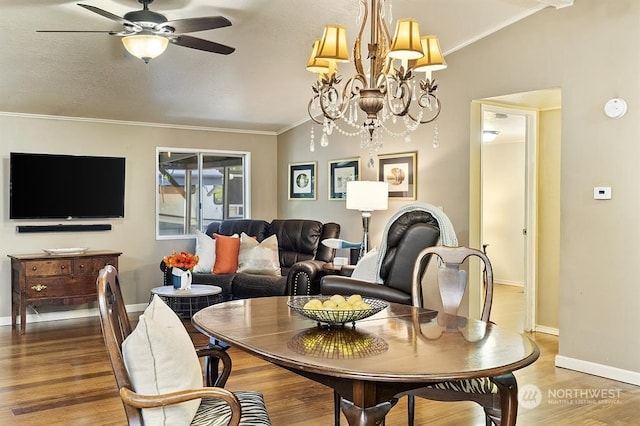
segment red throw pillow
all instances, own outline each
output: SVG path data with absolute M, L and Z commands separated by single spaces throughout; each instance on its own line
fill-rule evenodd
M 235 237 L 231 237 L 218 234 L 213 234 L 216 242 L 216 256 L 213 268 L 213 274 L 227 274 L 236 273 L 238 268 L 238 257 L 240 246 L 240 238 L 236 236 Z

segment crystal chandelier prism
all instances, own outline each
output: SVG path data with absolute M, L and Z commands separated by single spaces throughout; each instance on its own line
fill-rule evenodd
M 334 130 L 346 136 L 361 136 L 361 147 L 372 152 L 382 148 L 382 133 L 401 138 L 410 143 L 412 133 L 421 125 L 435 121 L 440 114 L 441 104 L 437 96 L 438 84 L 430 73 L 447 67 L 439 45 L 438 37 L 432 35 L 420 36 L 418 21 L 411 19 L 401 19 L 397 21 L 395 35 L 391 39 L 387 24 L 392 22 L 392 0 L 358 0 L 360 7 L 358 22 L 360 27 L 353 49 L 353 62 L 356 73 L 342 84 L 342 77 L 338 73 L 338 63 L 344 63 L 349 61 L 345 27 L 341 25 L 326 25 L 322 38 L 315 41 L 306 69 L 319 77 L 312 87 L 313 95 L 308 105 L 308 113 L 314 123 L 322 126 L 321 146 L 327 146 Z M 363 35 L 368 26 L 371 38 L 366 46 L 368 69 L 364 68 L 362 55 Z M 314 133 L 312 125 L 310 147 L 312 152 L 315 148 Z

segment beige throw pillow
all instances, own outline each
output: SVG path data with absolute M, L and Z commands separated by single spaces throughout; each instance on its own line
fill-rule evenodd
M 207 235 L 203 232 L 199 230 L 196 230 L 196 254 L 200 259 L 193 269 L 193 273 L 211 273 L 214 265 L 216 252 L 215 247 L 215 239 Z
M 158 296 L 154 295 L 152 302 L 139 319 L 138 325 L 122 344 L 124 362 L 135 392 L 146 395 L 164 394 L 181 390 L 202 388 L 203 384 L 201 367 L 192 342 L 180 319 Z M 150 425 L 189 425 L 194 417 L 200 404 L 200 399 L 169 406 L 142 410 L 144 423 Z
M 240 237 L 240 249 L 238 257 L 238 272 L 242 272 L 254 274 L 280 276 L 280 267 L 278 251 L 278 243 L 276 235 L 272 235 L 259 243 L 255 238 L 249 236 L 243 232 Z
M 356 265 L 351 276 L 352 280 L 353 279 L 361 280 L 371 282 L 377 282 L 377 276 L 379 272 L 377 269 L 377 259 L 379 254 L 377 248 L 373 248 L 360 259 Z

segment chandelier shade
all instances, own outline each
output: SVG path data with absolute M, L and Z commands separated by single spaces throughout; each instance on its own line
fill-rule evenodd
M 429 35 L 421 37 L 421 42 L 423 57 L 417 59 L 413 65 L 413 70 L 416 72 L 427 72 L 440 70 L 448 68 L 440 48 L 439 41 L 437 37 L 433 35 Z
M 329 61 L 317 58 L 317 54 L 320 41 L 319 39 L 314 42 L 311 55 L 307 63 L 306 69 L 311 72 L 319 74 L 327 74 L 330 70 L 330 66 Z
M 128 36 L 122 38 L 122 42 L 126 50 L 132 55 L 145 61 L 146 63 L 162 54 L 167 48 L 169 41 L 166 37 L 164 37 L 152 34 L 138 34 L 134 35 Z
M 349 62 L 349 56 L 346 38 L 346 28 L 341 25 L 327 25 L 324 30 L 324 32 L 319 45 L 316 57 L 317 59 L 326 60 L 332 60 L 338 62 Z
M 406 18 L 398 20 L 393 38 L 391 38 L 388 25 L 391 20 L 391 0 L 358 0 L 360 5 L 358 21 L 360 27 L 352 50 L 355 73 L 345 80 L 337 73 L 337 63 L 349 62 L 349 50 L 345 25 L 326 25 L 321 39 L 315 42 L 306 69 L 319 75 L 312 88 L 313 95 L 308 104 L 308 113 L 313 122 L 322 126 L 321 146 L 327 146 L 329 137 L 334 130 L 346 136 L 361 136 L 361 147 L 369 149 L 370 154 L 369 167 L 373 164 L 372 152 L 382 148 L 382 133 L 410 141 L 411 133 L 421 125 L 435 121 L 440 114 L 441 104 L 437 95 L 438 83 L 432 77 L 431 72 L 447 68 L 437 37 L 433 35 L 421 36 L 418 22 L 414 19 Z M 310 151 L 315 149 L 313 126 L 311 132 Z M 438 146 L 438 133 L 435 127 L 433 145 Z M 365 30 L 369 30 L 369 40 L 364 39 Z
M 395 59 L 402 59 L 413 60 L 423 57 L 423 50 L 422 48 L 418 22 L 411 19 L 402 19 L 397 22 L 395 35 L 388 56 Z

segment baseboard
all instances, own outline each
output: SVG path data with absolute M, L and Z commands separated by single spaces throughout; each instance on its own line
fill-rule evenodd
M 559 336 L 559 330 L 560 329 L 551 327 L 537 325 L 534 327 L 534 331 L 537 332 L 548 334 L 552 335 Z
M 556 355 L 555 360 L 555 366 L 601 377 L 613 380 L 640 386 L 640 373 L 632 371 L 620 369 L 615 367 L 604 365 L 582 360 L 567 357 L 560 355 Z
M 29 323 L 63 320 L 68 319 L 91 317 L 98 316 L 98 308 L 86 308 L 84 309 L 80 309 L 42 313 L 31 313 L 27 312 L 27 319 L 26 317 L 27 329 Z M 146 302 L 141 304 L 137 304 L 127 305 L 126 308 L 128 312 L 142 312 L 148 305 Z M 0 326 L 11 325 L 11 316 L 7 316 L 5 317 L 0 317 Z M 17 321 L 19 324 L 20 320 L 18 315 Z

